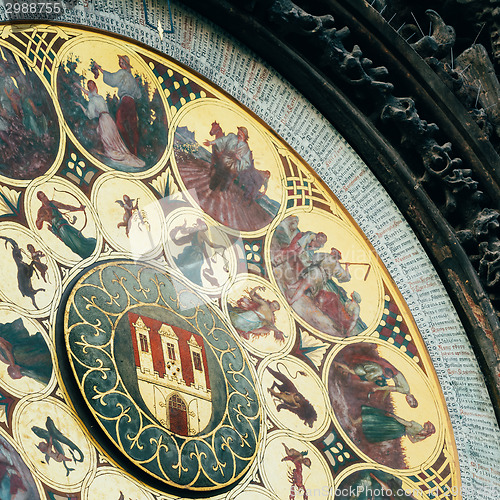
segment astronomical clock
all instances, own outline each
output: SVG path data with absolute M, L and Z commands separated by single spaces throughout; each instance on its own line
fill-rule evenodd
M 17 499 L 145 500 L 178 498 L 261 499 L 424 499 L 477 498 L 478 491 L 497 491 L 499 435 L 488 393 L 461 322 L 431 260 L 370 164 L 362 160 L 351 143 L 271 66 L 222 29 L 180 3 L 117 0 L 109 3 L 4 3 L 0 47 L 0 497 Z M 490 449 L 466 444 L 483 435 L 491 442 Z

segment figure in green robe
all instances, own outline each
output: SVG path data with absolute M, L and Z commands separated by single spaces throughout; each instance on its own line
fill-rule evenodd
M 0 361 L 8 365 L 7 372 L 12 379 L 19 379 L 23 377 L 28 377 L 44 384 L 49 382 L 52 372 L 52 361 L 49 349 L 40 332 L 30 335 L 28 331 L 25 327 L 21 318 L 10 323 L 0 324 Z
M 47 223 L 50 230 L 57 237 L 71 250 L 83 259 L 90 257 L 95 250 L 96 242 L 96 238 L 85 237 L 80 230 L 76 229 L 67 218 L 64 217 L 60 210 L 67 210 L 68 212 L 83 211 L 87 208 L 83 205 L 77 207 L 59 202 L 55 200 L 50 200 L 42 191 L 38 191 L 37 196 L 43 205 L 38 209 L 36 225 L 40 231 L 43 227 L 43 222 Z

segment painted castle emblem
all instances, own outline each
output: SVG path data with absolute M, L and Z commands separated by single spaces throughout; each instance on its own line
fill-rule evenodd
M 151 318 L 132 313 L 128 314 L 131 330 L 135 364 L 139 389 L 146 404 L 158 421 L 173 433 L 185 436 L 191 436 L 199 433 L 208 425 L 212 412 L 212 403 L 209 373 L 204 342 L 201 336 Z
M 202 303 L 186 285 L 166 272 L 145 264 L 129 261 L 111 261 L 88 268 L 72 286 L 64 312 L 64 335 L 70 361 L 80 394 L 109 440 L 108 446 L 114 446 L 132 462 L 153 476 L 171 485 L 207 491 L 227 486 L 240 479 L 255 459 L 261 431 L 261 407 L 247 360 L 219 314 L 209 303 Z

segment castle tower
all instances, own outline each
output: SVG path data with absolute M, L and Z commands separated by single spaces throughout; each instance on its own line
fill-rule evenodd
M 146 405 L 159 422 L 174 433 L 182 435 L 193 435 L 201 431 L 210 421 L 212 410 L 210 379 L 204 341 L 201 336 L 151 317 L 129 312 L 129 318 L 139 391 Z
M 192 386 L 203 391 L 207 391 L 206 376 L 203 355 L 202 350 L 204 349 L 198 343 L 193 334 L 191 336 L 187 343 L 189 347 L 192 367 L 193 377 L 193 382 Z
M 136 339 L 138 349 L 139 363 L 140 370 L 143 372 L 154 373 L 152 352 L 149 334 L 150 328 L 148 328 L 140 316 L 133 325 L 135 329 Z
M 167 324 L 163 323 L 158 331 L 160 336 L 165 364 L 165 376 L 175 379 L 184 384 L 184 380 L 179 345 L 179 339 L 171 326 Z

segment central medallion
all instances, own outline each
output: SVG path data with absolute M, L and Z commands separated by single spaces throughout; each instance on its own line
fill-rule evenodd
M 144 305 L 133 309 L 122 316 L 115 331 L 115 355 L 121 376 L 132 394 L 138 390 L 145 405 L 158 422 L 172 432 L 184 436 L 194 436 L 207 431 L 207 427 L 213 420 L 213 397 L 218 405 L 224 404 L 227 397 L 223 374 L 211 348 L 206 346 L 203 335 L 179 327 L 174 314 L 162 307 Z M 129 363 L 133 358 L 135 369 L 130 370 Z M 216 386 L 213 394 L 210 386 Z
M 92 414 L 114 445 L 131 461 L 153 476 L 172 486 L 197 490 L 214 490 L 228 486 L 241 478 L 255 458 L 260 435 L 261 413 L 254 382 L 245 357 L 222 319 L 222 313 L 195 293 L 179 279 L 148 264 L 126 261 L 115 261 L 98 264 L 87 270 L 73 283 L 65 309 L 64 322 L 65 341 L 71 365 L 81 393 Z

